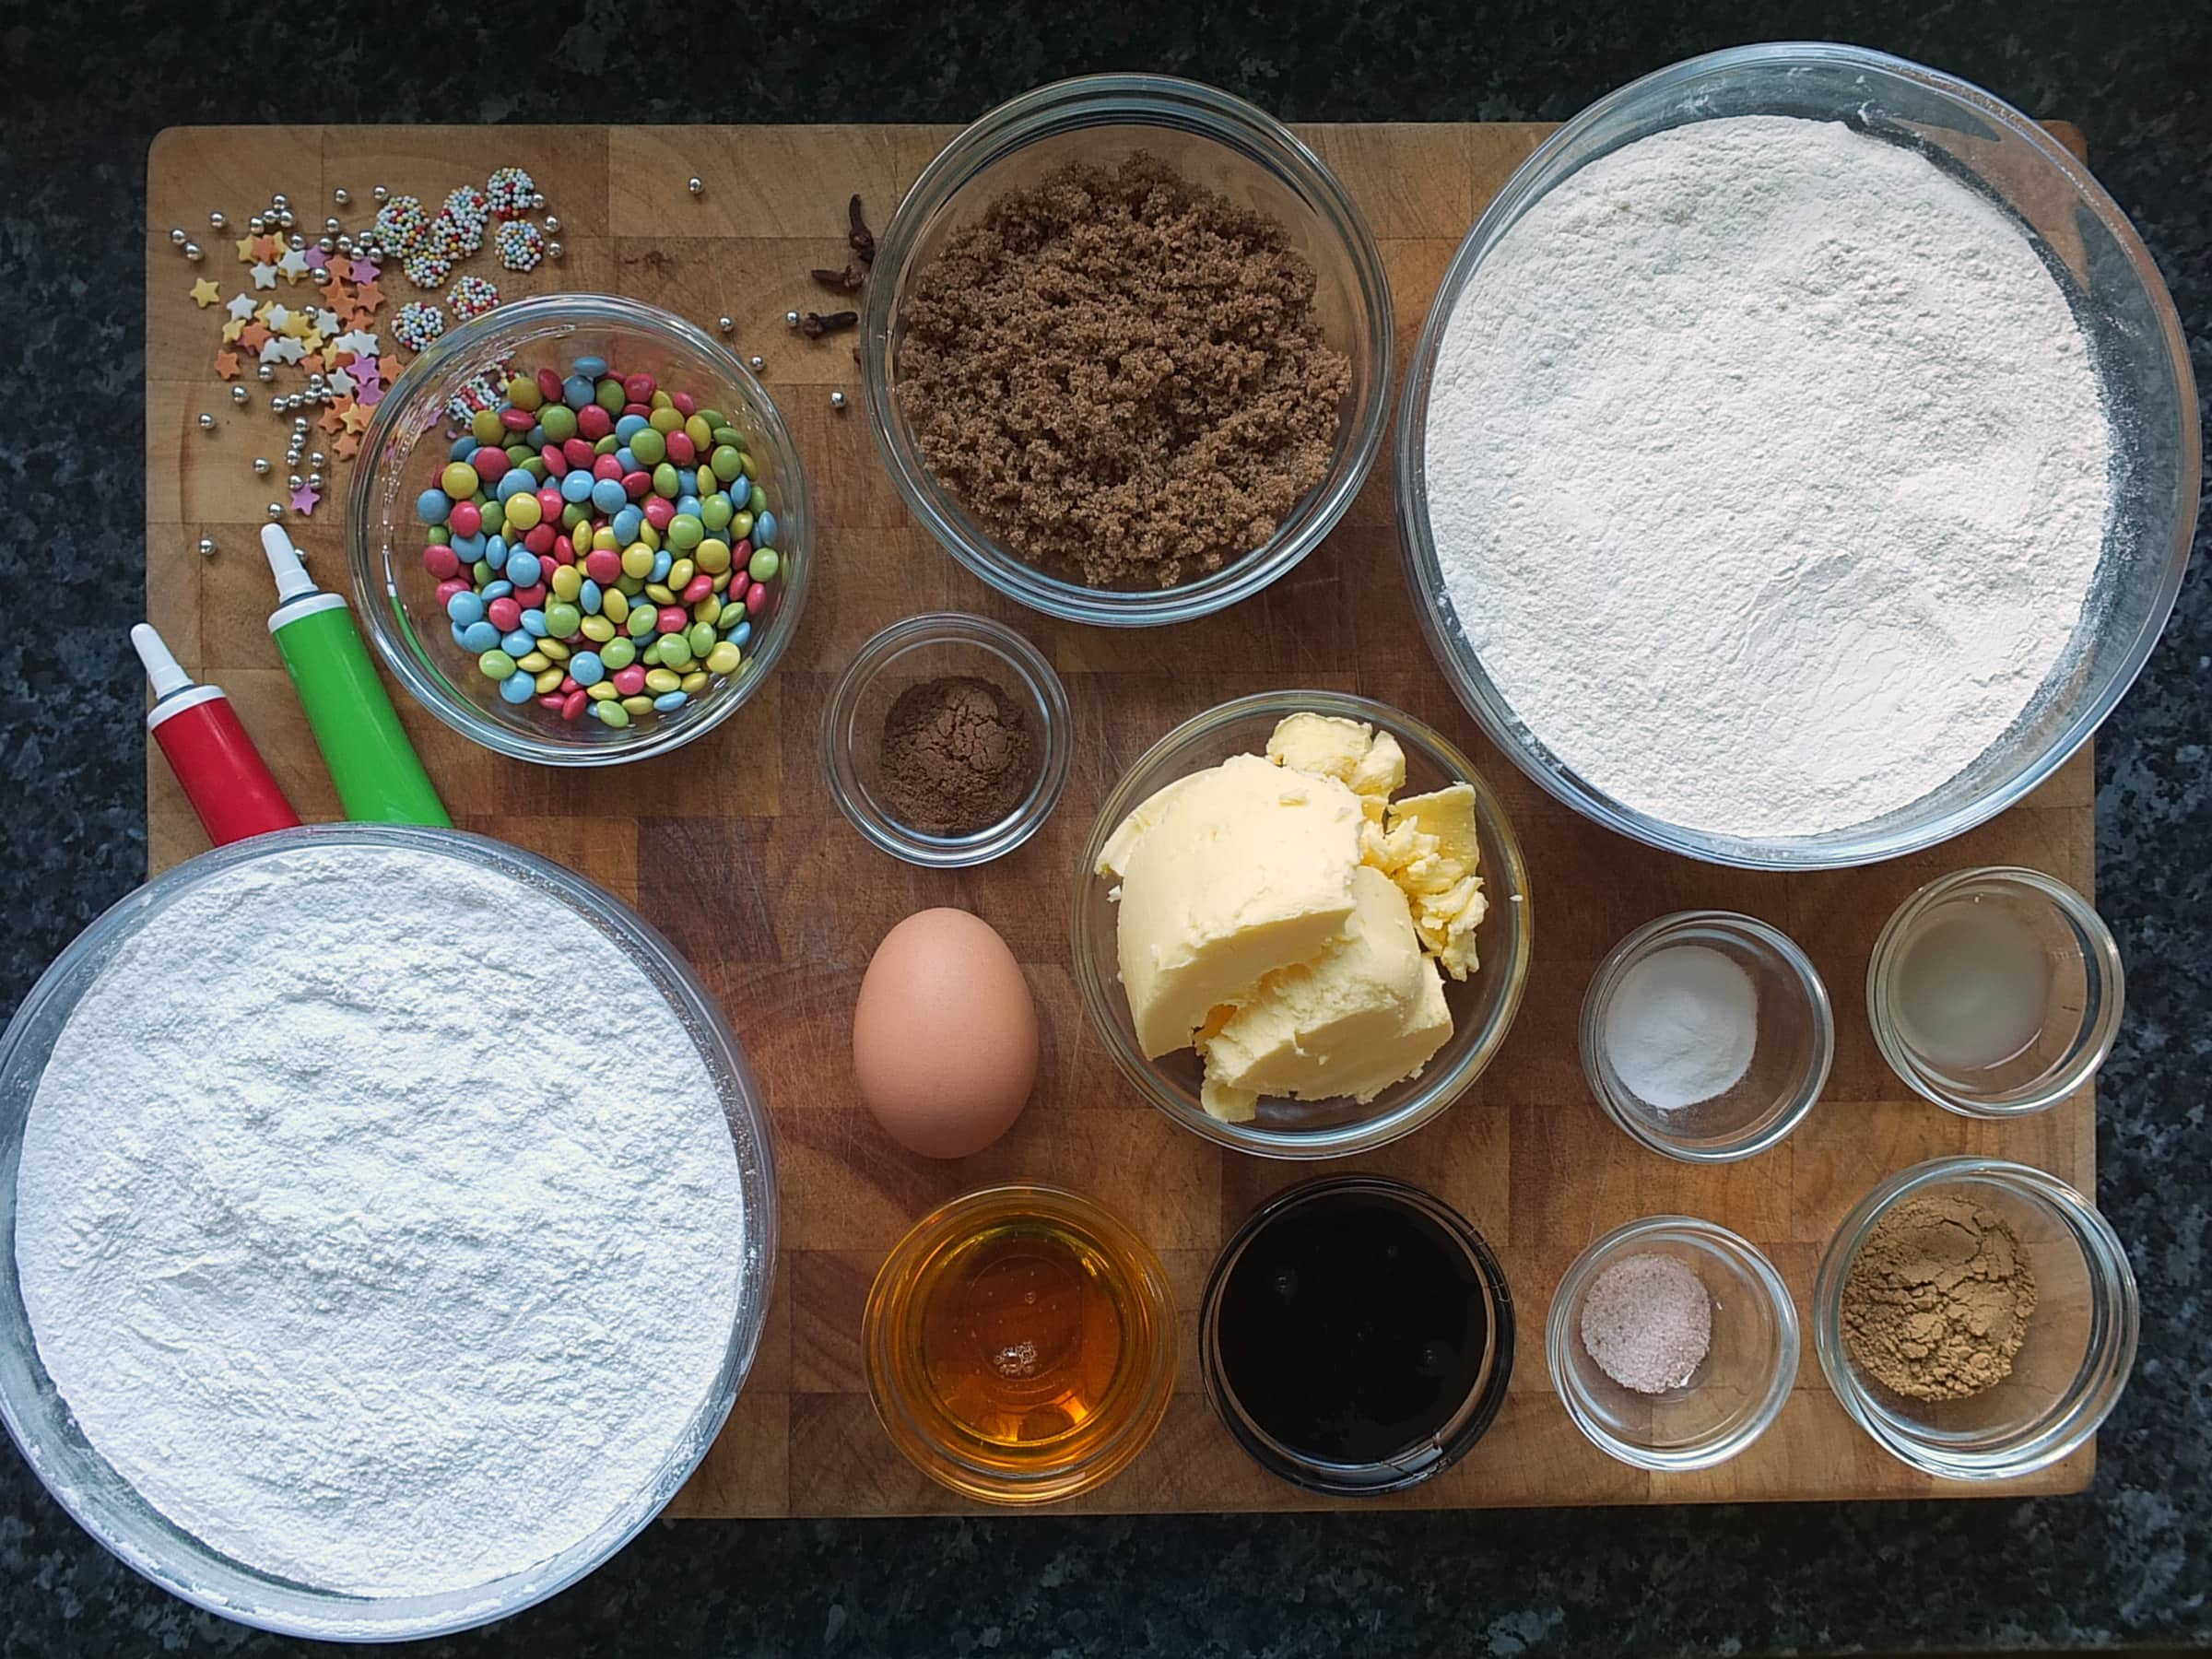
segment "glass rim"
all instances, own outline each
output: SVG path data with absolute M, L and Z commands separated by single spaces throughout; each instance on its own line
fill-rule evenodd
M 1147 747 L 1106 794 L 1078 855 L 1069 910 L 1071 954 L 1079 1002 L 1116 1067 L 1147 1102 L 1201 1137 L 1240 1151 L 1283 1160 L 1317 1160 L 1371 1151 L 1402 1138 L 1438 1117 L 1486 1071 L 1512 1029 L 1525 994 L 1533 946 L 1534 912 L 1525 858 L 1502 803 L 1467 757 L 1447 738 L 1422 721 L 1378 700 L 1351 693 L 1297 688 L 1252 694 L 1216 705 L 1177 724 Z M 1175 749 L 1247 719 L 1303 712 L 1338 715 L 1390 731 L 1405 747 L 1423 748 L 1444 773 L 1475 788 L 1480 818 L 1495 827 L 1495 848 L 1484 847 L 1486 888 L 1495 905 L 1512 905 L 1517 912 L 1510 954 L 1477 971 L 1503 974 L 1503 994 L 1477 1039 L 1449 1066 L 1425 1068 L 1411 1095 L 1388 1112 L 1324 1129 L 1277 1130 L 1214 1118 L 1171 1089 L 1112 1018 L 1113 997 L 1120 994 L 1114 963 L 1096 959 L 1087 946 L 1086 912 L 1104 844 L 1129 812 L 1170 779 L 1139 789 L 1139 782 Z
M 674 752 L 714 729 L 759 693 L 797 632 L 813 574 L 811 508 L 800 453 L 778 407 L 760 382 L 728 347 L 680 315 L 612 293 L 554 292 L 509 302 L 450 329 L 408 365 L 406 376 L 390 388 L 369 421 L 347 495 L 347 546 L 353 602 L 364 630 L 391 673 L 424 708 L 452 730 L 503 757 L 557 768 L 598 768 Z M 583 744 L 527 733 L 493 719 L 452 691 L 445 677 L 415 642 L 413 626 L 394 619 L 396 594 L 378 564 L 382 549 L 371 546 L 382 467 L 375 459 L 402 433 L 403 408 L 419 413 L 421 395 L 451 365 L 488 355 L 487 342 L 509 336 L 532 340 L 594 328 L 643 333 L 704 357 L 744 396 L 776 452 L 779 530 L 782 594 L 760 650 L 747 658 L 754 666 L 701 699 L 695 718 L 627 728 L 612 740 Z M 428 439 L 441 428 L 443 419 L 419 430 Z
M 840 675 L 823 711 L 819 749 L 831 798 L 848 821 L 877 849 L 920 867 L 950 869 L 980 865 L 1012 852 L 1030 839 L 1056 809 L 1071 770 L 1075 743 L 1072 712 L 1063 682 L 1045 654 L 1018 631 L 994 619 L 967 612 L 937 611 L 905 618 L 880 629 L 865 641 Z M 859 778 L 854 722 L 862 698 L 883 671 L 909 651 L 941 644 L 965 645 L 994 652 L 1008 665 L 1042 714 L 1042 754 L 1038 779 L 1015 813 L 982 830 L 960 836 L 936 836 L 909 829 L 878 809 Z
M 860 377 L 868 426 L 880 456 L 908 510 L 957 561 L 995 591 L 1053 618 L 1109 627 L 1147 627 L 1187 621 L 1225 608 L 1265 589 L 1301 562 L 1339 523 L 1382 453 L 1393 400 L 1394 312 L 1382 256 L 1360 210 L 1328 165 L 1287 126 L 1249 101 L 1194 80 L 1159 75 L 1106 72 L 1053 81 L 1000 104 L 963 129 L 922 170 L 879 237 L 875 274 L 863 297 Z M 892 390 L 893 304 L 924 232 L 981 172 L 1041 138 L 1103 125 L 1167 127 L 1229 147 L 1265 169 L 1298 195 L 1341 244 L 1355 278 L 1359 345 L 1371 368 L 1371 385 L 1359 406 L 1344 418 L 1344 464 L 1305 498 L 1269 542 L 1203 578 L 1159 590 L 1093 589 L 1053 575 L 999 547 L 940 486 L 922 457 Z
M 1725 867 L 1791 870 L 1834 869 L 1880 862 L 1947 841 L 2018 803 L 2072 758 L 2132 687 L 2162 634 L 2180 592 L 2194 539 L 2202 466 L 2200 419 L 2186 335 L 2161 273 L 2124 213 L 2088 171 L 2030 117 L 1971 82 L 1890 53 L 1833 42 L 1796 41 L 1742 45 L 1695 55 L 1640 76 L 1591 103 L 1560 126 L 1517 168 L 1467 232 L 1446 268 L 1409 359 L 1397 406 L 1394 484 L 1399 559 L 1424 640 L 1458 700 L 1506 757 L 1551 797 L 1593 822 L 1655 848 Z M 2027 144 L 2064 180 L 2124 254 L 2158 321 L 2162 359 L 2177 382 L 2179 505 L 2156 595 L 2103 692 L 2081 705 L 2040 757 L 2005 784 L 1920 824 L 1868 834 L 1847 828 L 1815 837 L 1759 838 L 1685 829 L 1628 806 L 1535 751 L 1515 729 L 1518 721 L 1463 639 L 1439 614 L 1442 579 L 1428 516 L 1425 480 L 1428 388 L 1453 306 L 1475 269 L 1540 196 L 1537 180 L 1590 131 L 1628 108 L 1724 70 L 1838 66 L 1908 83 Z
M 2124 1010 L 2125 973 L 2115 937 L 2089 900 L 2071 886 L 2045 873 L 2019 865 L 1983 865 L 1958 871 L 1926 883 L 1908 897 L 1888 919 L 1870 955 L 1866 977 L 1867 1014 L 1877 1045 L 1893 1073 L 1915 1093 L 1960 1116 L 1989 1121 L 2026 1117 L 2052 1109 L 2095 1078 L 2114 1047 Z M 1949 1087 L 1941 1074 L 1923 1064 L 1903 1035 L 1894 1000 L 1894 979 L 1910 926 L 1940 902 L 1974 885 L 2024 887 L 2049 903 L 2068 924 L 2083 944 L 2084 975 L 2100 994 L 2098 1018 L 2069 1050 L 2065 1060 L 2030 1082 L 1998 1095 L 1976 1096 Z
M 1586 1085 L 1607 1117 L 1636 1142 L 1666 1157 L 1690 1164 L 1722 1164 L 1748 1159 L 1774 1147 L 1796 1130 L 1818 1103 L 1832 1069 L 1836 1035 L 1832 1003 L 1821 976 L 1803 948 L 1775 926 L 1743 912 L 1707 909 L 1677 912 L 1658 917 L 1631 931 L 1603 959 L 1585 993 L 1578 1023 L 1578 1055 Z M 1803 993 L 1813 1032 L 1813 1062 L 1777 1111 L 1731 1137 L 1710 1146 L 1694 1146 L 1668 1136 L 1645 1115 L 1616 1099 L 1601 1058 L 1604 1038 L 1602 1019 L 1627 970 L 1659 947 L 1669 935 L 1700 928 L 1750 935 L 1776 954 L 1787 967 Z
M 1813 1304 L 1814 1342 L 1822 1371 L 1843 1410 L 1872 1440 L 1898 1460 L 1927 1475 L 1964 1482 L 1999 1482 L 2036 1472 L 2056 1463 L 2089 1441 L 2115 1406 L 2133 1369 L 2140 1326 L 2139 1293 L 2126 1251 L 2110 1223 L 2084 1195 L 2056 1175 L 2009 1159 L 1965 1156 L 1928 1159 L 1888 1176 L 1864 1195 L 1840 1223 L 1818 1265 Z M 2032 1206 L 2058 1221 L 2081 1253 L 2092 1299 L 2088 1349 L 2072 1384 L 2035 1423 L 2011 1434 L 1991 1451 L 1959 1450 L 1922 1434 L 1860 1378 L 1842 1340 L 1841 1301 L 1849 1267 L 1877 1225 L 1900 1204 L 1924 1192 L 1945 1185 L 1986 1186 Z
M 1740 1454 L 1767 1432 L 1789 1402 L 1801 1364 L 1802 1338 L 1796 1308 L 1785 1282 L 1764 1252 L 1741 1235 L 1719 1224 L 1686 1215 L 1665 1213 L 1630 1221 L 1607 1231 L 1576 1256 L 1556 1288 L 1547 1314 L 1547 1359 L 1553 1388 L 1576 1428 L 1599 1449 L 1622 1463 L 1656 1472 L 1677 1473 L 1713 1467 Z M 1566 1355 L 1581 1336 L 1571 1326 L 1583 1293 L 1598 1273 L 1629 1247 L 1665 1242 L 1682 1244 L 1730 1264 L 1758 1287 L 1777 1329 L 1772 1371 L 1759 1398 L 1735 1420 L 1686 1446 L 1662 1449 L 1641 1445 L 1612 1433 L 1599 1418 Z

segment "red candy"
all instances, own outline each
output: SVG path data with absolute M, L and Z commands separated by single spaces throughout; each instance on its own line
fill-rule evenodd
M 520 627 L 523 606 L 511 595 L 492 600 L 487 609 L 488 619 L 503 634 L 511 632 Z
M 652 376 L 641 373 L 629 375 L 623 382 L 623 388 L 627 400 L 631 403 L 648 403 L 656 388 L 656 383 Z
M 626 404 L 621 413 L 623 417 L 636 416 L 641 418 L 649 418 L 652 411 L 648 405 L 638 403 Z
M 477 473 L 480 480 L 487 487 L 494 486 L 510 470 L 511 461 L 503 450 L 488 445 L 480 447 L 470 456 L 470 463 Z
M 542 521 L 526 532 L 523 539 L 525 549 L 542 559 L 554 550 L 558 537 L 553 523 Z
M 696 447 L 688 435 L 679 430 L 667 434 L 665 438 L 665 449 L 668 460 L 680 467 L 693 466 L 697 457 Z
M 561 448 L 548 441 L 539 451 L 540 459 L 544 462 L 550 477 L 559 477 L 565 476 L 570 465 Z
M 542 581 L 528 587 L 516 589 L 512 596 L 515 603 L 522 610 L 540 609 L 547 602 L 547 587 Z
M 577 427 L 581 435 L 594 441 L 609 435 L 613 429 L 613 418 L 603 406 L 594 403 L 586 406 L 577 414 Z
M 474 501 L 460 501 L 451 508 L 448 522 L 453 535 L 464 537 L 477 535 L 482 528 L 481 511 Z
M 559 522 L 565 504 L 560 490 L 547 485 L 536 490 L 536 497 L 541 512 L 541 523 L 548 521 Z
M 592 465 L 593 474 L 595 479 L 618 480 L 623 477 L 620 464 L 613 454 L 595 457 Z
M 560 448 L 568 465 L 575 467 L 587 468 L 593 466 L 596 457 L 592 444 L 580 438 L 571 438 Z
M 689 624 L 689 617 L 681 607 L 670 606 L 659 608 L 656 619 L 656 630 L 663 634 L 674 634 L 684 630 Z
M 641 469 L 622 475 L 621 481 L 625 492 L 631 500 L 643 499 L 650 492 L 652 480 L 649 474 Z
M 563 706 L 565 699 L 558 693 L 548 693 L 541 696 L 537 699 L 541 706 L 559 712 Z
M 573 545 L 568 535 L 555 536 L 552 546 L 552 554 L 556 560 L 562 565 L 574 564 L 576 558 Z
M 758 615 L 768 600 L 768 590 L 763 583 L 754 582 L 746 594 L 745 603 L 748 615 Z
M 593 550 L 585 556 L 583 562 L 586 575 L 604 588 L 618 582 L 622 573 L 620 556 L 612 549 L 600 548 Z
M 467 579 L 455 577 L 441 581 L 436 590 L 438 606 L 442 610 L 456 593 L 471 592 L 472 584 Z
M 511 407 L 500 412 L 500 418 L 503 427 L 512 431 L 527 432 L 537 424 L 535 416 L 532 412 Z
M 681 598 L 686 605 L 696 605 L 702 601 L 713 592 L 713 576 L 704 571 L 695 574 L 691 580 L 681 591 Z
M 674 504 L 665 498 L 655 496 L 646 502 L 642 510 L 646 522 L 658 532 L 665 532 L 675 516 Z
M 560 688 L 564 694 L 572 693 L 582 695 L 582 688 L 572 676 L 564 674 Z
M 558 404 L 563 400 L 563 385 L 560 378 L 551 368 L 542 368 L 536 372 L 535 382 L 543 401 Z
M 616 672 L 611 679 L 618 694 L 624 697 L 638 695 L 643 690 L 645 684 L 645 668 L 635 664 Z
M 564 720 L 573 722 L 579 717 L 589 700 L 582 690 L 577 689 L 569 692 L 561 700 L 561 713 Z
M 677 412 L 688 418 L 697 411 L 697 405 L 692 396 L 687 393 L 679 392 L 672 394 L 671 401 Z
M 449 546 L 435 545 L 424 547 L 422 558 L 426 571 L 441 582 L 457 576 L 460 568 L 458 557 Z M 442 607 L 445 596 L 441 593 L 440 602 Z

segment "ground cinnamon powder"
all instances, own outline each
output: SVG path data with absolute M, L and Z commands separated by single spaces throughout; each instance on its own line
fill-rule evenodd
M 951 675 L 919 682 L 901 690 L 888 712 L 879 747 L 879 789 L 893 815 L 911 828 L 935 835 L 965 835 L 996 823 L 1013 812 L 1034 781 L 1033 742 L 1024 711 L 1011 696 L 983 678 Z
M 1908 1200 L 1878 1223 L 1850 1265 L 1842 1292 L 1843 1337 L 1853 1359 L 1883 1385 L 1907 1397 L 1931 1402 L 1971 1398 L 2008 1376 L 2038 1300 L 2033 1273 L 2014 1230 L 1998 1213 L 1954 1193 Z
M 898 394 L 932 473 L 992 535 L 1024 558 L 1088 586 L 1168 587 L 1208 573 L 1267 541 L 1306 492 L 1324 478 L 1352 371 L 1347 357 L 1326 346 L 1313 306 L 1316 275 L 1277 221 L 1189 182 L 1163 162 L 1139 153 L 1112 170 L 1077 163 L 996 201 L 918 274 L 903 304 Z

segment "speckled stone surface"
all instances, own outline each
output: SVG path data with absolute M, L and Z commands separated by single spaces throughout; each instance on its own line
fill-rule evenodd
M 2089 133 L 2095 167 L 2159 256 L 2194 344 L 2198 379 L 2212 382 L 2212 6 L 2152 0 L 1978 6 L 1904 0 L 1814 9 L 1698 0 L 1581 6 L 1526 0 L 1260 6 L 859 4 L 443 8 L 433 24 L 368 6 L 207 0 L 187 10 L 131 3 L 100 10 L 100 33 L 128 47 L 90 55 L 78 7 L 0 17 L 11 90 L 0 158 L 0 474 L 7 514 L 0 539 L 0 1009 L 12 1009 L 64 943 L 144 875 L 139 680 L 123 636 L 139 595 L 143 170 L 148 140 L 166 124 L 289 120 L 963 120 L 1034 83 L 1089 68 L 1143 66 L 1213 80 L 1293 119 L 1560 119 L 1623 80 L 1698 51 L 1793 32 L 1856 41 L 1941 65 Z M 2100 1198 L 2129 1246 L 2146 1310 L 2140 1361 L 2086 1497 L 2053 1501 L 1452 1515 L 657 1525 L 594 1578 L 506 1626 L 416 1651 L 476 1655 L 741 1653 L 1166 1654 L 1966 1649 L 2212 1643 L 2212 1328 L 2204 1287 L 2212 1178 L 2205 1081 L 2212 1040 L 2212 797 L 2206 782 L 2212 624 L 2205 536 L 2166 640 L 2100 741 L 2099 890 L 2131 971 L 2129 1018 L 2104 1080 Z M 8 1451 L 0 1453 L 0 1656 L 280 1653 L 297 1646 L 227 1626 L 155 1591 L 90 1544 Z

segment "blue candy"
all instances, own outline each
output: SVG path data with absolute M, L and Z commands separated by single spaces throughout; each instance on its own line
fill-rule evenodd
M 479 532 L 469 535 L 454 536 L 452 540 L 451 545 L 456 556 L 465 564 L 472 564 L 484 557 L 487 537 Z
M 606 359 L 594 355 L 584 355 L 577 358 L 572 365 L 575 375 L 589 378 L 593 382 L 606 376 L 608 365 Z
M 535 425 L 525 436 L 527 446 L 534 450 L 541 450 L 550 441 L 542 424 Z
M 753 630 L 753 625 L 749 618 L 740 623 L 726 635 L 731 642 L 742 648 L 750 642 Z
M 475 593 L 463 591 L 453 594 L 447 602 L 446 613 L 453 623 L 463 627 L 479 620 L 485 616 L 486 601 Z
M 616 460 L 625 473 L 641 469 L 632 453 L 626 445 L 621 445 L 614 452 Z
M 524 630 L 534 638 L 545 638 L 548 631 L 543 610 L 535 607 L 523 611 L 521 618 L 521 624 Z
M 512 704 L 521 704 L 528 701 L 535 693 L 535 680 L 530 674 L 519 670 L 500 683 L 500 691 L 503 700 Z
M 635 415 L 625 415 L 616 421 L 614 428 L 614 435 L 625 444 L 631 436 L 650 424 L 646 417 Z
M 506 577 L 516 588 L 528 588 L 535 585 L 540 579 L 541 566 L 538 558 L 526 550 L 519 550 L 510 556 L 504 566 Z
M 605 677 L 606 672 L 602 659 L 595 652 L 585 651 L 577 653 L 571 657 L 568 665 L 568 673 L 580 686 L 588 687 L 598 682 Z
M 613 514 L 611 527 L 618 546 L 627 547 L 637 540 L 640 530 L 645 522 L 641 510 L 634 504 L 628 504 Z
M 473 435 L 465 434 L 453 441 L 449 451 L 449 459 L 456 461 L 467 461 L 480 446 Z
M 416 507 L 418 517 L 423 524 L 434 525 L 444 524 L 449 516 L 452 502 L 441 488 L 425 489 L 418 497 Z
M 581 609 L 586 614 L 597 614 L 603 609 L 604 593 L 601 584 L 587 577 L 582 582 L 579 592 L 577 602 Z
M 666 712 L 680 708 L 688 700 L 688 693 L 679 689 L 659 695 L 653 699 L 653 706 L 656 711 Z
M 578 468 L 570 471 L 560 479 L 559 489 L 564 501 L 573 504 L 581 504 L 590 498 L 595 480 L 588 471 Z
M 755 495 L 757 514 L 752 537 L 756 548 L 774 547 L 778 526 L 774 512 L 759 507 L 759 493 L 756 486 Z
M 535 638 L 524 629 L 518 629 L 504 635 L 500 641 L 500 648 L 510 655 L 518 657 L 529 653 L 535 646 Z
M 592 504 L 605 513 L 613 514 L 624 505 L 628 498 L 621 483 L 615 479 L 600 479 L 594 483 L 591 492 Z
M 698 474 L 695 467 L 679 467 L 677 473 L 679 497 L 696 501 L 696 492 L 698 488 Z
M 579 373 L 564 381 L 562 391 L 563 402 L 572 409 L 580 410 L 594 402 L 595 389 L 593 382 Z
M 488 583 L 481 591 L 479 595 L 487 604 L 495 599 L 511 595 L 513 592 L 515 584 L 509 581 L 501 579 Z
M 503 502 L 518 493 L 534 493 L 537 486 L 535 478 L 523 468 L 515 467 L 501 476 L 497 490 L 497 498 Z
M 665 547 L 654 552 L 653 568 L 647 581 L 653 582 L 660 582 L 665 581 L 673 564 L 673 556 Z
M 488 620 L 477 620 L 461 629 L 460 642 L 465 651 L 477 655 L 500 646 L 501 637 L 499 629 Z
M 466 640 L 466 631 L 463 625 L 456 623 L 450 623 L 449 628 L 456 647 L 465 649 Z
M 675 505 L 675 511 L 677 515 L 688 514 L 694 517 L 700 516 L 701 504 L 696 494 L 685 493 L 680 495 Z

